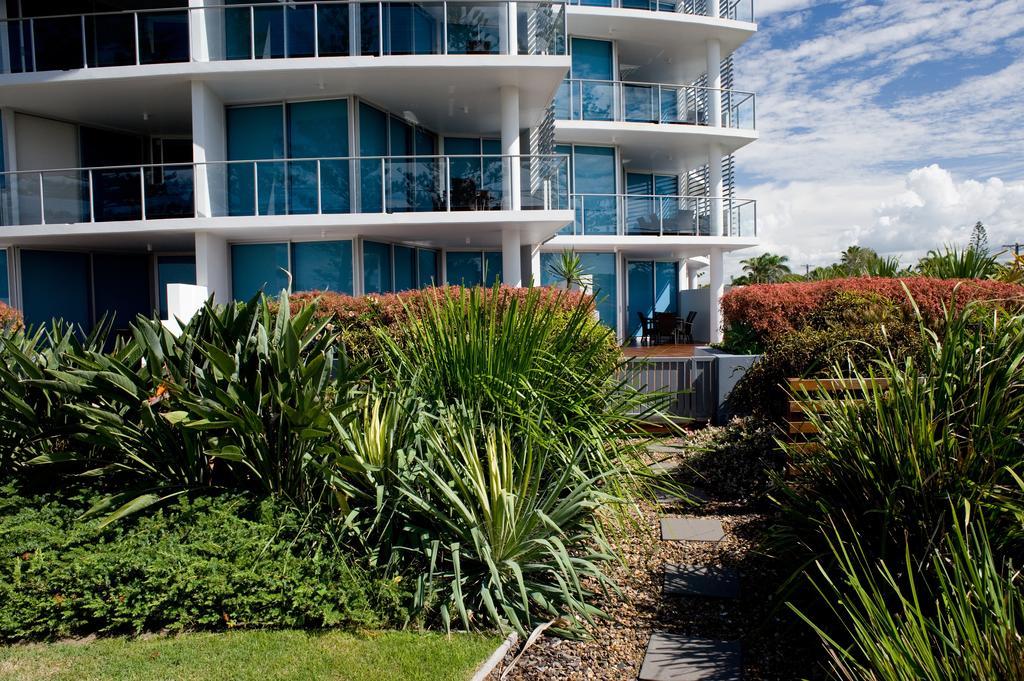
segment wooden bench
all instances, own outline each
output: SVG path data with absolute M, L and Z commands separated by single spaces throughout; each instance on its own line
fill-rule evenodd
M 864 386 L 858 379 L 812 379 L 792 378 L 787 380 L 790 397 L 786 421 L 788 433 L 795 451 L 802 453 L 813 453 L 820 448 L 814 437 L 820 433 L 818 427 L 807 419 L 808 414 L 822 411 L 824 403 L 821 397 L 827 395 L 837 395 L 842 393 L 862 394 Z M 886 389 L 889 381 L 875 378 L 871 384 L 875 389 Z M 864 397 L 855 397 L 854 402 L 862 403 L 866 401 Z

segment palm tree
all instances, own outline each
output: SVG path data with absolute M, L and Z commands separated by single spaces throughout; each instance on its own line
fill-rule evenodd
M 789 257 L 770 253 L 766 253 L 742 261 L 745 282 L 750 284 L 777 283 L 781 281 L 785 275 L 791 274 L 791 270 L 787 264 Z
M 876 251 L 872 249 L 855 245 L 850 245 L 841 255 L 840 263 L 846 271 L 848 276 L 861 276 L 867 274 L 871 266 L 879 257 Z

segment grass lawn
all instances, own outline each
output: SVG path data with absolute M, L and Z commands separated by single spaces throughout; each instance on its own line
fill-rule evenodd
M 466 634 L 447 636 L 432 633 L 386 632 L 355 634 L 337 632 L 311 633 L 296 631 L 236 631 L 138 639 L 112 638 L 83 643 L 33 644 L 0 647 L 0 679 L 16 681 L 55 680 L 183 681 L 226 680 L 329 679 L 347 681 L 389 681 L 393 679 L 435 681 L 466 681 L 499 643 L 501 638 Z

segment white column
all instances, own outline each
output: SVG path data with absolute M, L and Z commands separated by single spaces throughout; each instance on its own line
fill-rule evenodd
M 708 15 L 713 18 L 720 18 L 720 0 L 708 0 Z
M 709 117 L 709 124 L 719 128 L 722 124 L 722 102 L 721 91 L 722 85 L 721 64 L 722 58 L 720 40 L 710 38 L 707 42 L 707 70 Z
M 710 144 L 708 148 L 709 180 L 708 194 L 711 198 L 710 213 L 710 235 L 715 236 L 723 236 L 723 208 L 721 199 L 724 194 L 723 176 L 722 171 L 723 155 L 719 144 Z
M 502 86 L 500 90 L 501 102 L 501 143 L 502 153 L 506 158 L 502 160 L 505 165 L 503 176 L 503 210 L 519 210 L 521 206 L 521 177 L 520 160 L 517 156 L 520 152 L 519 88 L 515 86 Z
M 724 289 L 723 252 L 719 249 L 713 249 L 709 256 L 710 269 L 709 304 L 709 321 L 710 343 L 722 342 L 723 335 L 720 304 Z
M 0 74 L 11 73 L 11 62 L 12 56 L 10 52 L 9 34 L 8 27 L 9 26 L 16 30 L 21 27 L 17 22 L 9 24 L 0 21 L 0 53 Z M 0 20 L 7 18 L 7 3 L 0 3 Z
M 188 5 L 189 9 L 188 17 L 190 48 L 190 57 L 192 61 L 210 61 L 210 55 L 208 39 L 208 31 L 206 11 L 201 9 L 204 5 L 204 0 L 189 0 Z
M 193 81 L 191 85 L 193 159 L 196 164 L 194 177 L 196 213 L 200 217 L 211 217 L 225 214 L 227 190 L 227 165 L 218 162 L 226 160 L 226 124 L 223 103 L 205 82 Z
M 223 237 L 206 232 L 196 232 L 195 239 L 196 280 L 197 285 L 206 287 L 209 294 L 213 295 L 217 303 L 222 304 L 231 301 L 230 268 L 227 240 Z
M 517 2 L 509 2 L 505 4 L 507 13 L 506 16 L 506 31 L 499 38 L 505 43 L 500 46 L 500 54 L 516 55 L 518 52 L 518 23 Z
M 521 236 L 519 230 L 515 228 L 503 228 L 502 233 L 502 255 L 503 283 L 509 286 L 521 287 L 523 282 L 521 252 Z
M 694 265 L 688 264 L 686 273 L 687 279 L 687 286 L 688 290 L 696 290 L 697 288 L 696 280 L 700 270 Z
M 541 286 L 541 275 L 540 264 L 541 258 L 538 244 L 523 244 L 520 250 L 522 265 L 522 282 L 524 286 Z
M 683 258 L 678 261 L 678 276 L 677 289 L 681 291 L 691 290 L 690 279 L 688 273 L 688 258 Z

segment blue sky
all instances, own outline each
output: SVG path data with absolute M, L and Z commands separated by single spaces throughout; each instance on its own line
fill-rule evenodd
M 1020 0 L 754 0 L 760 32 L 735 55 L 737 89 L 756 91 L 759 141 L 737 153 L 739 195 L 757 199 L 762 249 L 789 255 L 794 269 L 832 262 L 848 244 L 868 246 L 911 262 L 931 248 L 950 242 L 965 242 L 976 219 L 985 222 L 993 245 L 1024 239 L 1024 1 Z

